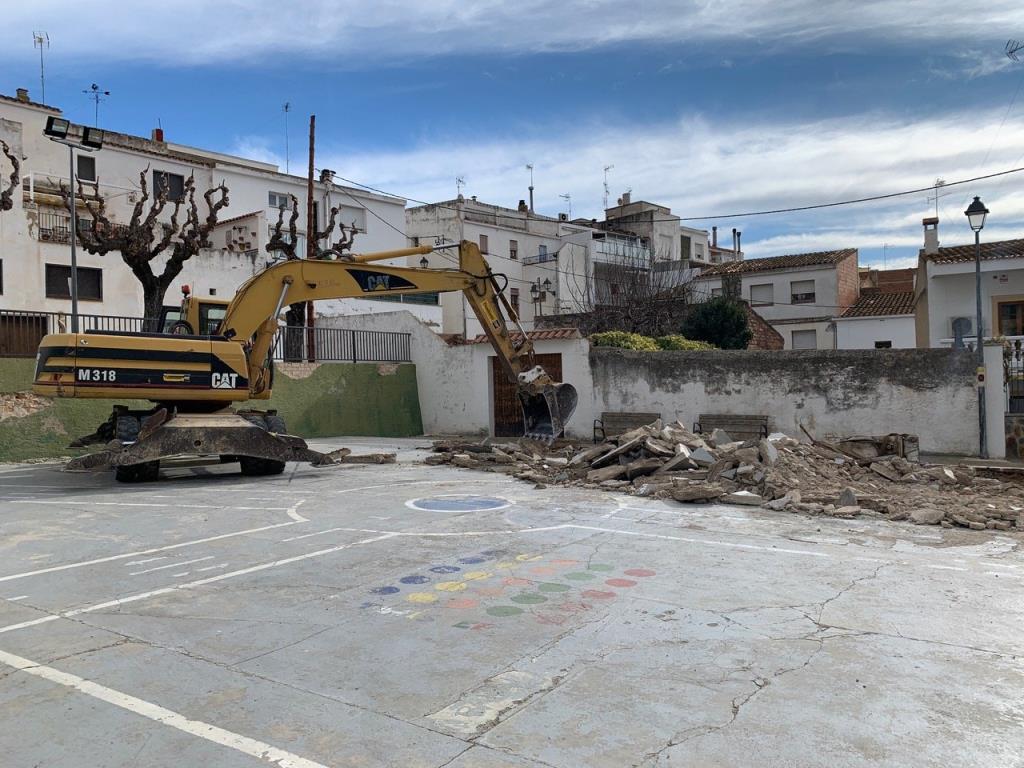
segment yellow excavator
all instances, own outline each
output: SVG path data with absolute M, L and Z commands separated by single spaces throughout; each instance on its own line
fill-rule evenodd
M 436 249 L 424 246 L 360 255 L 347 255 L 341 260 L 288 260 L 270 266 L 244 283 L 230 302 L 185 295 L 180 308 L 166 307 L 157 333 L 92 331 L 44 336 L 38 350 L 33 393 L 53 398 L 136 398 L 155 403 L 149 410 L 133 410 L 119 404 L 95 433 L 75 441 L 72 446 L 103 444 L 103 450 L 73 459 L 67 468 L 85 470 L 115 469 L 117 479 L 126 483 L 158 479 L 161 459 L 188 456 L 219 456 L 221 461 L 238 461 L 245 475 L 269 475 L 282 473 L 286 461 L 306 461 L 316 465 L 335 463 L 335 456 L 310 449 L 300 437 L 289 435 L 278 412 L 230 408 L 230 403 L 270 398 L 273 379 L 272 346 L 284 305 L 326 299 L 455 291 L 462 291 L 484 329 L 510 380 L 516 384 L 523 411 L 525 436 L 549 442 L 561 434 L 578 401 L 573 385 L 556 382 L 535 362 L 532 345 L 503 294 L 499 275 L 492 272 L 475 243 L 461 241 L 457 270 L 374 265 L 376 261 L 429 253 Z M 509 318 L 519 333 L 515 339 L 510 331 Z

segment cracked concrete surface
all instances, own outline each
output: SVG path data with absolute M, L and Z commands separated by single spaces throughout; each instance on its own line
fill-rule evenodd
M 1024 765 L 1024 665 L 1020 653 L 1024 560 L 1017 535 L 938 530 L 872 520 L 832 520 L 722 506 L 679 506 L 575 489 L 536 489 L 504 477 L 412 463 L 418 441 L 363 441 L 365 450 L 401 447 L 399 465 L 297 470 L 280 478 L 246 479 L 221 466 L 198 473 L 175 469 L 157 486 L 118 486 L 105 476 L 65 475 L 45 466 L 0 468 L 0 665 L 0 745 L 6 766 L 413 766 L 459 768 L 603 767 Z M 407 507 L 405 501 L 470 494 L 510 501 L 499 511 L 428 512 Z M 61 684 L 62 675 L 88 681 L 127 700 Z M 286 755 L 243 749 L 246 739 Z M 149 716 L 147 705 L 182 718 Z M 18 670 L 10 658 L 25 658 L 34 666 Z

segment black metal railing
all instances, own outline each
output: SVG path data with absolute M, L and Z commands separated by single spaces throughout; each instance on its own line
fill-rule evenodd
M 1024 413 L 1024 354 L 1020 338 L 1006 343 L 1004 347 L 1004 377 L 1006 400 L 1006 413 Z
M 35 357 L 38 345 L 43 336 L 52 333 L 71 332 L 71 315 L 66 313 L 7 310 L 0 310 L 0 357 Z M 139 332 L 145 328 L 145 320 L 139 317 L 85 314 L 79 314 L 79 330 Z
M 272 355 L 274 360 L 301 362 L 310 359 L 308 346 L 311 340 L 313 345 L 313 357 L 316 362 L 411 362 L 411 334 L 407 333 L 327 328 L 308 328 L 288 326 L 278 329 L 272 349 Z

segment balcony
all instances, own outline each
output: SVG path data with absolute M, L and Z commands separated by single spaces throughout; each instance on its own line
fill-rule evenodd
M 41 209 L 34 214 L 36 225 L 34 229 L 35 237 L 39 242 L 70 243 L 71 219 L 70 214 L 60 211 Z M 90 233 L 93 223 L 92 219 L 81 216 L 77 216 L 77 225 L 79 238 Z M 125 225 L 117 224 L 110 224 L 106 229 L 114 237 L 123 236 L 128 229 Z M 166 228 L 168 224 L 161 225 Z
M 540 251 L 536 254 L 530 255 L 523 258 L 522 263 L 525 265 L 531 265 L 544 263 L 557 260 L 558 252 L 551 252 L 544 250 L 546 251 Z

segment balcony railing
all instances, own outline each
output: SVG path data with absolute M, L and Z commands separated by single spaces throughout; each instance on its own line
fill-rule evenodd
M 313 343 L 313 358 L 318 362 L 385 362 L 402 363 L 411 361 L 411 334 L 407 333 L 326 328 L 289 327 L 278 329 L 272 349 L 273 360 L 301 362 L 310 359 L 308 344 Z
M 0 357 L 35 357 L 39 343 L 46 334 L 70 332 L 71 318 L 68 313 L 0 310 Z M 138 332 L 144 330 L 144 318 L 123 316 L 79 314 L 79 331 L 121 331 Z
M 523 265 L 529 265 L 549 262 L 557 260 L 557 252 L 548 252 L 546 251 L 524 257 L 522 261 Z
M 43 242 L 70 243 L 71 216 L 66 212 L 41 210 L 36 213 L 36 225 L 35 229 L 36 239 Z M 88 237 L 92 230 L 93 220 L 80 215 L 76 217 L 77 229 L 79 238 Z M 123 236 L 128 230 L 127 225 L 112 223 L 104 226 L 103 233 L 108 233 L 113 237 Z M 170 225 L 160 224 L 166 230 Z

